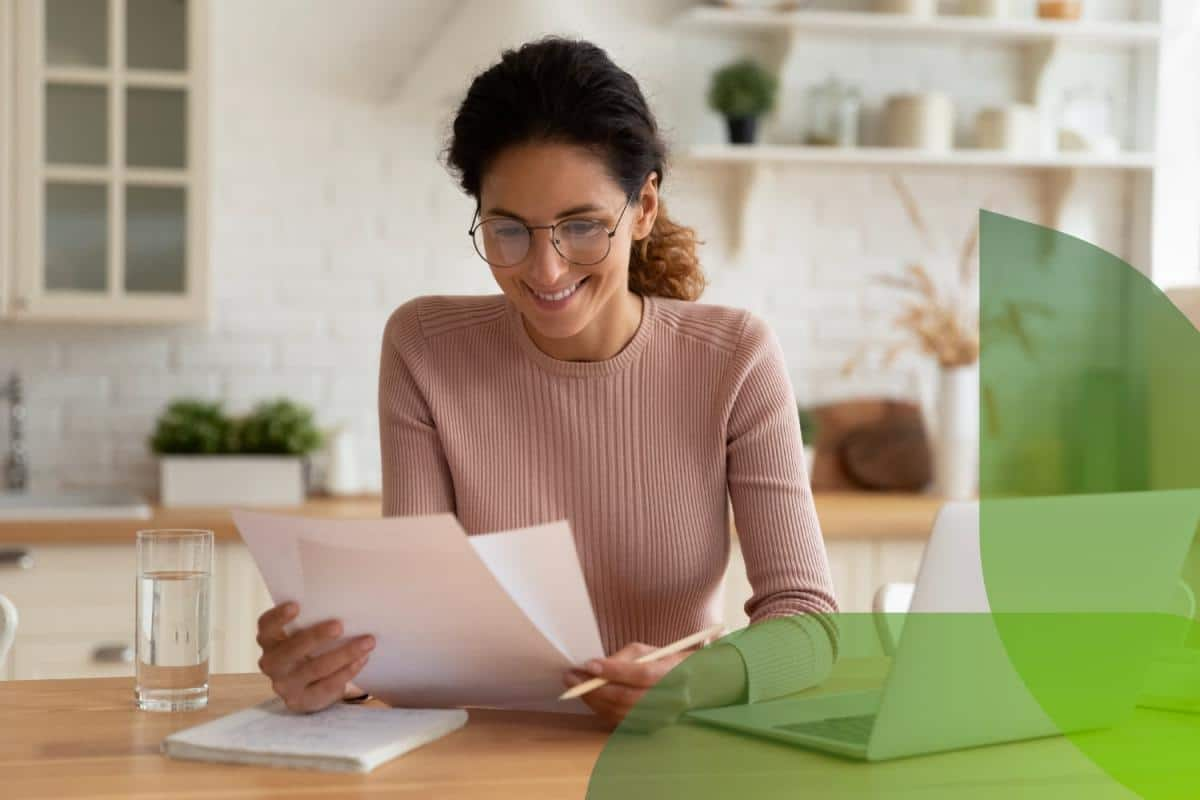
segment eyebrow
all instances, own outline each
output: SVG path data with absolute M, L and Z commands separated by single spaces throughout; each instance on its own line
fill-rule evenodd
M 568 208 L 558 213 L 553 219 L 559 219 L 583 213 L 602 212 L 606 210 L 602 207 L 592 203 L 587 203 Z M 514 212 L 498 207 L 492 207 L 483 212 L 483 217 L 502 216 L 514 218 L 522 221 L 527 222 L 522 216 Z

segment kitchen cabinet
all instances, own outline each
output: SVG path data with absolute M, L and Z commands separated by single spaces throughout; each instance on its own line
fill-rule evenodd
M 207 164 L 206 1 L 191 0 L 0 0 L 0 143 L 0 315 L 13 320 L 164 322 L 202 320 L 206 314 Z
M 18 549 L 28 553 L 27 567 L 18 566 L 6 558 L 0 569 L 0 590 L 18 606 L 21 618 L 14 646 L 0 676 L 11 679 L 43 679 L 132 675 L 134 670 L 134 626 L 136 551 L 131 542 L 127 544 L 64 543 L 15 545 L 0 544 L 0 551 Z M 214 556 L 210 664 L 212 672 L 252 672 L 257 670 L 256 618 L 272 604 L 245 545 L 235 541 L 218 542 Z

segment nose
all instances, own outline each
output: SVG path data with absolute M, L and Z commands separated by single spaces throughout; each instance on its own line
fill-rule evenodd
M 555 287 L 569 270 L 570 266 L 554 247 L 551 238 L 551 231 L 543 229 L 533 231 L 529 254 L 526 258 L 524 271 L 530 283 L 543 288 Z

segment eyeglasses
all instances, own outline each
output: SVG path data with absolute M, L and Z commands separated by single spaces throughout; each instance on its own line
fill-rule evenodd
M 610 230 L 600 221 L 583 218 L 569 218 L 551 225 L 533 226 L 509 217 L 494 217 L 474 223 L 468 232 L 479 255 L 493 267 L 508 268 L 518 265 L 528 256 L 535 230 L 549 230 L 552 245 L 561 257 L 571 264 L 579 266 L 591 266 L 603 261 L 610 252 L 612 239 L 622 220 L 633 196 L 627 198 L 614 227 Z

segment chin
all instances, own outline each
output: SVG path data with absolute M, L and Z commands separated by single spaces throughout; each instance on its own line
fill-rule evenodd
M 581 332 L 586 326 L 586 320 L 579 315 L 571 315 L 571 319 L 559 319 L 547 314 L 536 307 L 526 307 L 524 311 L 526 318 L 534 329 L 542 336 L 551 339 L 566 339 L 574 336 Z

